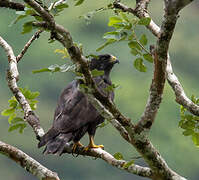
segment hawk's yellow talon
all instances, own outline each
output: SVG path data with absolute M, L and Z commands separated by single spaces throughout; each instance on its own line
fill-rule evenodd
M 90 141 L 88 146 L 84 148 L 84 151 L 87 151 L 92 148 L 99 148 L 104 149 L 104 146 L 102 145 L 95 145 L 94 141 L 93 136 L 89 136 L 89 139 Z
M 72 149 L 72 153 L 74 153 L 78 146 L 79 147 L 83 147 L 83 146 L 80 142 L 79 140 L 78 142 L 74 143 Z

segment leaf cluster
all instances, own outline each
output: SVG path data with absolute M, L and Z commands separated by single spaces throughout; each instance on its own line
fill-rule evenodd
M 123 41 L 127 41 L 131 54 L 135 56 L 136 58 L 134 62 L 134 66 L 138 71 L 142 72 L 146 72 L 147 70 L 146 66 L 143 64 L 144 60 L 149 62 L 152 63 L 153 59 L 150 53 L 146 48 L 148 41 L 147 37 L 144 33 L 138 39 L 135 32 L 135 29 L 137 25 L 146 26 L 150 23 L 151 19 L 146 17 L 139 19 L 135 17 L 133 18 L 129 18 L 124 12 L 120 12 L 115 16 L 113 16 L 109 18 L 108 26 L 114 28 L 114 31 L 106 32 L 103 36 L 104 39 L 106 39 L 106 42 L 99 47 L 96 51 L 100 51 L 101 50 L 107 46 L 114 43 Z
M 10 131 L 19 130 L 19 133 L 23 133 L 23 132 L 26 127 L 26 123 L 23 118 L 23 115 L 24 113 L 22 108 L 15 97 L 13 96 L 8 100 L 9 106 L 10 107 L 6 109 L 1 112 L 1 115 L 4 116 L 8 116 L 9 130 L 8 128 L 9 133 Z M 21 93 L 22 92 L 26 99 L 29 103 L 32 110 L 35 110 L 37 107 L 37 103 L 39 102 L 35 99 L 39 96 L 40 93 L 38 91 L 34 92 L 32 92 L 27 88 L 20 88 Z
M 192 138 L 193 143 L 197 146 L 199 146 L 199 116 L 195 116 L 195 115 L 189 113 L 185 107 L 181 106 L 180 111 L 180 115 L 181 119 L 179 123 L 179 127 L 180 127 L 184 130 L 183 133 L 184 136 L 191 136 Z M 197 104 L 198 106 L 199 104 L 199 98 L 197 98 L 193 95 L 192 95 L 191 99 L 193 103 Z
M 29 33 L 35 28 L 37 27 L 33 26 L 33 22 L 40 22 L 45 21 L 33 8 L 26 4 L 24 10 L 25 11 L 17 11 L 16 13 L 17 17 L 11 22 L 10 26 L 11 26 L 21 20 L 28 17 L 33 17 L 34 19 L 30 21 L 24 23 L 23 25 L 23 29 L 21 33 L 24 34 Z M 46 2 L 47 1 L 41 0 L 37 0 L 37 4 L 38 3 L 47 11 L 54 17 L 57 16 L 59 16 L 61 12 L 62 12 L 67 8 L 69 7 L 67 0 L 57 0 L 52 3 L 48 6 Z M 75 6 L 77 6 L 81 5 L 84 1 L 85 0 L 74 0 L 75 2 Z

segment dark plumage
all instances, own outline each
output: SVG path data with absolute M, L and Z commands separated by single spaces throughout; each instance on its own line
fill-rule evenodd
M 59 98 L 57 106 L 55 111 L 53 124 L 51 128 L 41 139 L 38 145 L 40 147 L 46 145 L 44 152 L 46 154 L 51 154 L 49 153 L 61 155 L 64 149 L 64 145 L 68 142 L 72 140 L 74 143 L 73 150 L 78 146 L 82 146 L 79 140 L 84 136 L 86 132 L 88 132 L 90 141 L 89 144 L 85 150 L 89 150 L 87 149 L 92 148 L 104 147 L 101 145 L 95 145 L 93 139 L 97 127 L 100 123 L 104 122 L 104 118 L 102 117 L 88 100 L 86 96 L 80 91 L 79 92 L 78 86 L 80 82 L 79 80 L 75 80 L 68 84 L 61 94 Z M 97 58 L 93 58 L 90 62 L 90 71 L 95 69 L 104 71 L 104 75 L 95 77 L 94 80 L 98 87 L 101 93 L 113 100 L 114 96 L 114 92 L 109 92 L 104 89 L 108 86 L 112 84 L 109 75 L 111 70 L 115 63 L 119 62 L 114 56 L 107 54 L 101 55 Z

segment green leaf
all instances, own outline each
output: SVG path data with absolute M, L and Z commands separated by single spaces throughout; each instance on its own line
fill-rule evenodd
M 8 100 L 9 104 L 10 107 L 14 109 L 17 107 L 18 103 L 16 99 L 17 98 L 12 98 Z
M 143 59 L 141 58 L 137 58 L 134 62 L 134 66 L 138 71 L 142 72 L 146 72 L 147 70 L 146 66 L 143 64 Z
M 40 94 L 37 90 L 36 92 L 33 92 L 29 95 L 28 99 L 34 99 L 40 95 Z
M 24 11 L 16 11 L 16 14 L 19 15 L 26 15 L 26 12 Z
M 64 64 L 60 66 L 56 64 L 50 66 L 47 68 L 45 68 L 38 70 L 31 71 L 35 74 L 35 73 L 48 72 L 54 72 L 52 73 L 57 72 L 66 72 L 71 71 L 69 72 L 74 72 L 76 67 L 75 65 L 71 65 L 69 66 L 66 64 Z
M 60 71 L 60 66 L 56 64 L 52 65 L 47 68 L 52 72 L 55 72 Z
M 183 134 L 185 136 L 189 136 L 193 134 L 195 132 L 191 129 L 188 129 L 184 131 Z
M 143 34 L 142 35 L 139 41 L 140 41 L 140 42 L 143 46 L 147 45 L 147 41 L 148 41 L 146 36 L 147 35 Z
M 59 9 L 59 13 L 60 12 L 66 8 L 70 7 L 67 5 L 69 4 L 64 3 L 62 4 L 56 5 L 55 7 L 58 11 Z
M 81 5 L 84 1 L 85 0 L 78 0 L 75 5 L 76 6 L 77 6 Z
M 192 136 L 192 140 L 196 146 L 199 146 L 199 133 L 194 133 Z
M 134 160 L 130 160 L 132 161 L 128 161 L 128 162 L 124 164 L 123 168 L 127 168 L 125 169 L 130 168 L 128 167 L 134 164 Z
M 25 12 L 26 15 L 36 15 L 36 12 L 32 9 L 27 9 Z
M 150 54 L 146 53 L 148 54 L 143 54 L 143 58 L 149 62 L 152 63 L 153 61 L 153 56 L 152 58 L 151 54 Z
M 99 57 L 96 55 L 94 54 L 90 54 L 86 56 L 86 58 L 90 58 L 90 57 L 98 59 Z
M 95 77 L 104 75 L 104 71 L 100 71 L 96 69 L 95 69 L 91 71 L 92 76 Z
M 139 20 L 138 18 L 133 18 L 130 20 L 132 24 L 136 26 L 138 24 Z
M 9 26 L 10 27 L 14 24 L 15 24 L 20 20 L 28 16 L 26 15 L 18 15 L 20 16 L 16 16 L 18 17 L 10 23 Z
M 29 89 L 25 88 L 24 89 L 20 88 L 21 91 L 26 98 L 27 98 L 28 100 L 31 95 L 31 91 Z
M 42 68 L 44 69 L 34 70 L 31 72 L 34 74 L 44 72 L 50 72 L 52 71 L 47 68 Z
M 23 25 L 23 29 L 22 34 L 25 34 L 31 32 L 33 28 L 32 23 L 32 21 L 28 22 Z
M 114 16 L 115 17 L 110 17 L 109 20 L 108 26 L 112 26 L 118 23 L 124 22 L 123 21 L 120 17 Z
M 15 117 L 14 119 L 13 117 L 12 124 L 15 124 L 19 122 L 24 122 L 24 120 L 20 117 Z
M 96 51 L 100 51 L 101 50 L 107 46 L 117 41 L 113 39 L 108 39 L 105 43 L 98 48 L 97 47 Z
M 124 159 L 122 154 L 119 152 L 118 152 L 113 155 L 115 159 L 119 160 L 123 160 Z
M 185 118 L 189 121 L 191 121 L 193 119 L 193 115 L 187 114 L 186 113 Z
M 133 54 L 135 56 L 138 54 L 142 55 L 140 54 L 142 53 L 137 50 L 138 49 L 132 48 L 130 52 L 132 53 L 130 54 Z
M 139 25 L 143 25 L 148 26 L 150 24 L 151 18 L 147 17 L 142 17 L 144 18 L 141 18 L 138 22 Z
M 195 96 L 193 94 L 191 97 L 191 101 L 194 103 L 196 103 L 196 101 L 197 101 Z
M 105 89 L 105 91 L 110 92 L 112 92 L 116 89 L 120 87 L 119 85 L 111 84 L 113 85 L 108 85 Z
M 25 123 L 21 125 L 19 130 L 19 134 L 20 132 L 22 134 L 27 125 Z
M 65 65 L 60 66 L 60 72 L 75 72 L 75 70 L 76 66 L 74 65 L 72 65 L 68 66 L 67 64 L 63 64 Z
M 132 33 L 128 36 L 128 40 L 131 41 L 133 40 L 135 36 L 135 32 L 130 32 Z
M 40 16 L 35 15 L 34 17 L 36 20 L 41 22 L 42 21 L 43 21 L 42 17 Z
M 66 48 L 62 48 L 64 49 L 55 49 L 55 51 L 53 52 L 58 53 L 63 55 L 62 58 L 62 59 L 67 58 L 71 57 L 70 56 Z
M 80 88 L 84 89 L 88 89 L 89 87 L 84 84 L 80 84 Z
M 187 129 L 194 129 L 195 127 L 195 121 L 186 121 L 182 123 L 180 127 L 186 130 Z
M 36 110 L 37 106 L 35 103 L 30 103 L 30 106 L 32 110 Z
M 62 12 L 64 9 L 69 7 L 67 3 L 66 2 L 64 3 L 60 3 L 62 4 L 55 5 L 55 3 L 52 3 L 51 5 L 52 9 L 50 11 L 54 16 L 58 16 L 60 12 Z
M 13 120 L 16 116 L 16 113 L 12 113 L 9 117 L 8 119 L 8 123 L 11 124 Z
M 104 39 L 110 39 L 119 40 L 120 38 L 120 36 L 119 32 L 115 31 L 111 32 L 106 32 L 103 36 Z
M 122 12 L 120 12 L 121 17 L 127 22 L 130 22 L 126 14 Z
M 48 43 L 51 44 L 49 43 L 54 43 L 56 41 L 53 39 L 48 39 Z
M 6 109 L 1 112 L 1 115 L 4 116 L 9 116 L 15 112 L 15 109 L 13 108 L 9 108 L 11 109 Z
M 142 50 L 142 49 L 137 41 L 130 41 L 128 44 L 128 46 L 132 49 L 137 48 L 135 49 L 141 50 Z
M 10 126 L 8 130 L 10 132 L 22 127 L 24 127 L 24 123 L 22 124 L 15 124 Z
M 102 128 L 108 125 L 109 123 L 109 121 L 104 121 L 104 122 L 97 126 L 97 127 Z

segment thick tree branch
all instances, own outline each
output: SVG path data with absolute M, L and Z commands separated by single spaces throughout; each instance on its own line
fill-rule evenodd
M 22 167 L 27 171 L 32 174 L 40 180 L 59 180 L 59 179 L 58 175 L 54 172 L 53 172 L 45 167 L 35 160 L 23 152 L 15 147 L 12 146 L 1 141 L 0 142 L 0 153 L 6 156 L 14 161 Z
M 34 40 L 36 40 L 43 31 L 42 30 L 38 30 L 31 38 L 26 44 L 19 55 L 16 57 L 17 63 L 21 60 L 23 56 L 26 52 Z
M 78 147 L 73 154 L 81 155 L 86 156 L 94 157 L 95 158 L 99 158 L 103 160 L 109 164 L 113 166 L 122 170 L 124 170 L 130 173 L 145 177 L 151 178 L 153 175 L 153 174 L 150 168 L 146 167 L 138 166 L 140 165 L 133 164 L 128 167 L 125 167 L 125 166 L 128 162 L 129 161 L 122 160 L 118 160 L 114 158 L 111 154 L 100 148 L 95 149 L 95 148 L 88 150 L 90 151 L 85 151 L 83 147 Z M 70 144 L 66 144 L 64 151 L 64 153 L 72 154 L 72 148 L 73 144 L 72 143 Z
M 10 45 L 0 36 L 0 45 L 2 46 L 6 53 L 8 57 L 9 67 L 9 69 L 7 73 L 7 79 L 8 85 L 10 89 L 20 104 L 24 112 L 24 117 L 27 122 L 31 125 L 37 137 L 38 138 L 44 135 L 44 132 L 41 126 L 40 125 L 38 117 L 35 115 L 30 106 L 28 102 L 25 97 L 20 90 L 17 85 L 17 82 L 19 78 L 19 75 L 17 65 L 17 61 L 13 51 Z
M 150 91 L 150 95 L 144 112 L 140 120 L 137 125 L 136 131 L 139 133 L 143 130 L 149 130 L 154 121 L 158 109 L 161 102 L 165 80 L 166 75 L 167 57 L 169 46 L 170 41 L 173 33 L 178 16 L 178 14 L 174 13 L 169 15 L 170 9 L 167 8 L 170 6 L 165 5 L 165 9 L 164 18 L 162 23 L 159 37 L 156 46 L 156 48 L 154 56 L 154 73 Z M 140 1 L 140 5 L 141 3 L 143 1 Z
M 11 0 L 0 0 L 0 7 L 10 8 L 11 9 L 19 11 L 23 11 L 25 7 L 23 4 L 10 1 Z

